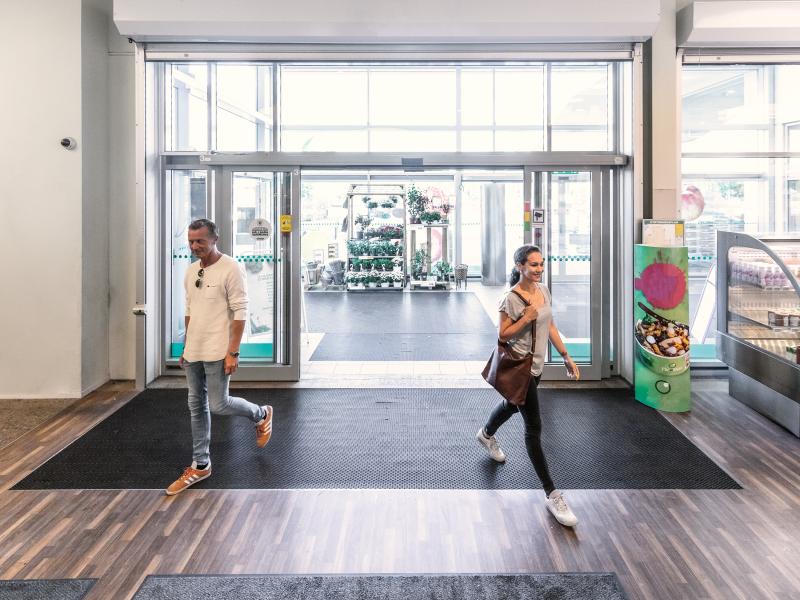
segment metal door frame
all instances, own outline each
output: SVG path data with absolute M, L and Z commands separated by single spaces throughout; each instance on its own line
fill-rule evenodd
M 611 189 L 612 167 L 585 167 L 573 166 L 574 170 L 590 173 L 592 194 L 591 205 L 590 311 L 591 363 L 579 365 L 582 379 L 597 380 L 610 376 L 610 351 L 612 331 L 611 322 L 610 256 L 612 232 L 611 225 Z M 531 226 L 525 233 L 525 243 L 533 243 L 537 226 L 532 222 L 534 209 L 544 209 L 546 222 L 541 226 L 542 248 L 545 255 L 549 254 L 551 235 L 549 228 L 551 221 L 549 199 L 543 197 L 543 177 L 547 174 L 562 170 L 531 165 L 524 167 L 524 195 L 526 207 L 530 207 Z M 565 368 L 559 363 L 545 363 L 543 377 L 549 380 L 568 380 Z M 546 286 L 551 286 L 551 268 L 545 270 Z
M 276 264 L 281 264 L 275 276 L 275 308 L 273 344 L 274 360 L 272 364 L 254 364 L 244 358 L 231 380 L 262 381 L 299 381 L 300 375 L 300 234 L 297 229 L 299 225 L 300 167 L 274 167 L 251 165 L 232 165 L 220 166 L 204 165 L 207 175 L 206 181 L 209 206 L 208 214 L 226 233 L 220 237 L 219 250 L 231 256 L 233 243 L 227 234 L 228 224 L 232 223 L 232 190 L 233 172 L 289 173 L 289 190 L 279 198 L 275 205 L 273 233 L 277 242 Z M 167 311 L 172 304 L 168 301 L 168 288 L 166 277 L 171 267 L 166 260 L 162 282 L 161 338 L 162 345 L 167 343 Z M 177 360 L 167 359 L 164 351 L 160 375 L 181 374 Z M 292 231 L 287 233 L 280 232 L 279 215 L 291 215 L 293 224 Z M 163 171 L 188 169 L 197 170 L 197 165 L 187 164 L 171 164 Z M 166 231 L 162 237 L 162 256 L 167 256 L 166 247 L 167 239 Z

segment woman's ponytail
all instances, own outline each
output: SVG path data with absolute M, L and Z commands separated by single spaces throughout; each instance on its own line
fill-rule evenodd
M 511 271 L 509 278 L 509 283 L 510 287 L 515 286 L 519 281 L 521 277 L 521 273 L 515 265 Z

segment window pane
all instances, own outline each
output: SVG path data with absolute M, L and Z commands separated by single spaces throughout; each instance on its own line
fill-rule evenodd
M 377 152 L 397 152 L 412 151 L 441 152 L 456 152 L 456 133 L 454 129 L 450 131 L 375 128 L 370 131 L 370 151 Z
M 287 129 L 283 128 L 281 134 L 281 150 L 288 152 L 323 151 L 356 152 L 366 152 L 368 148 L 367 129 L 357 130 L 339 130 Z
M 172 64 L 168 66 L 166 77 L 167 93 L 165 115 L 165 146 L 167 150 L 178 151 L 205 151 L 209 149 L 208 130 L 208 100 L 207 96 L 208 76 L 208 66 L 204 63 L 194 64 Z
M 165 181 L 165 199 L 169 207 L 170 229 L 171 270 L 170 277 L 171 292 L 170 323 L 170 345 L 167 354 L 168 358 L 177 358 L 182 355 L 185 338 L 185 296 L 184 279 L 187 269 L 193 260 L 188 244 L 187 236 L 189 223 L 196 219 L 206 217 L 206 171 L 171 170 L 166 172 Z
M 542 130 L 527 129 L 514 131 L 498 130 L 495 135 L 495 151 L 539 151 L 544 150 L 544 138 Z
M 762 65 L 740 66 L 684 66 L 682 81 L 682 109 L 683 135 L 682 152 L 702 152 L 769 151 L 769 127 L 768 123 L 770 108 L 767 96 L 767 76 L 773 67 Z
M 282 126 L 315 126 L 358 125 L 367 126 L 367 70 L 363 68 L 332 67 L 326 68 L 310 68 L 294 66 L 283 66 L 281 70 L 280 112 Z
M 461 94 L 460 98 L 461 108 L 461 124 L 466 126 L 475 125 L 492 126 L 494 119 L 494 104 L 493 69 L 475 69 L 463 68 L 461 74 Z
M 462 131 L 461 136 L 461 144 L 460 151 L 465 152 L 490 152 L 494 150 L 494 137 L 491 130 L 482 130 L 478 131 Z
M 271 149 L 271 125 L 272 119 L 271 96 L 271 71 L 269 67 L 249 65 L 218 65 L 216 70 L 217 78 L 217 142 L 216 149 L 224 151 L 262 151 Z
M 702 353 L 700 357 L 713 358 L 716 324 L 714 284 L 712 269 L 716 261 L 716 230 L 740 231 L 751 233 L 770 230 L 770 200 L 769 191 L 776 161 L 762 159 L 682 159 L 684 197 L 683 204 L 686 243 L 689 250 L 689 304 L 692 309 L 690 320 L 691 337 L 698 343 L 692 349 Z
M 520 69 L 516 68 L 502 69 L 497 69 L 495 75 L 495 121 L 497 125 L 535 126 L 543 127 L 544 121 L 544 78 L 542 66 Z
M 369 116 L 371 125 L 404 126 L 456 126 L 456 93 L 454 68 L 402 69 L 398 67 L 393 69 L 371 69 L 369 84 Z
M 609 86 L 607 65 L 554 65 L 551 74 L 551 100 L 552 150 L 598 150 L 603 151 L 609 149 L 608 120 Z

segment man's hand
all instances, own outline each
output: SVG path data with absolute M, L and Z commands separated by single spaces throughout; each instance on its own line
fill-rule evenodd
M 181 355 L 179 359 L 179 365 L 182 369 L 185 365 L 186 361 L 183 355 Z
M 234 373 L 238 368 L 238 364 L 239 362 L 238 357 L 231 356 L 229 352 L 224 359 L 224 371 L 226 375 L 230 375 Z

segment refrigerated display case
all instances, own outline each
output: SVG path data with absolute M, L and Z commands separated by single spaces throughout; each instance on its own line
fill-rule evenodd
M 800 317 L 800 235 L 771 235 L 757 236 L 741 233 L 719 231 L 717 235 L 717 357 L 729 366 L 730 395 L 779 423 L 800 438 Z

